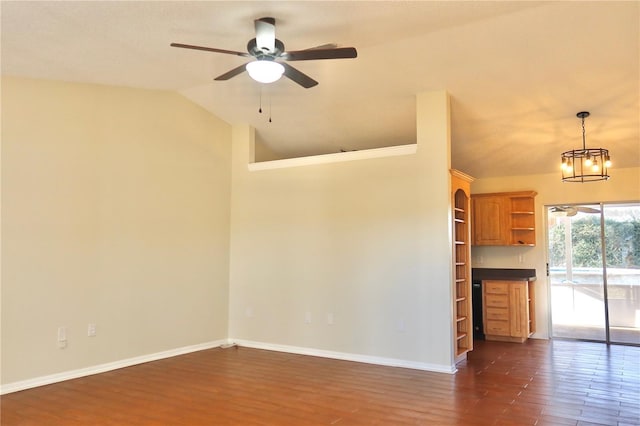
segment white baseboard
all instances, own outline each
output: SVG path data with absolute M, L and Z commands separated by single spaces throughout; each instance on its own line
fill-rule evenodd
M 0 386 L 0 395 L 19 391 L 45 385 L 105 372 L 144 363 L 172 357 L 198 351 L 217 347 L 229 343 L 228 339 L 224 339 L 205 343 L 182 347 L 156 353 L 131 358 L 75 370 L 68 371 L 7 384 Z
M 357 362 L 386 366 L 406 368 L 440 373 L 453 374 L 457 371 L 455 365 L 446 365 L 425 363 L 398 359 L 346 353 L 322 350 L 318 349 L 292 346 L 275 344 L 237 339 L 229 339 L 229 341 L 240 346 L 297 354 Z
M 455 365 L 445 365 L 425 363 L 398 359 L 329 351 L 317 349 L 235 339 L 223 339 L 215 341 L 183 347 L 98 365 L 35 378 L 17 382 L 10 383 L 0 386 L 0 395 L 87 376 L 158 360 L 225 345 L 236 345 L 253 348 L 304 355 L 372 364 L 413 369 L 441 373 L 452 374 L 456 372 Z

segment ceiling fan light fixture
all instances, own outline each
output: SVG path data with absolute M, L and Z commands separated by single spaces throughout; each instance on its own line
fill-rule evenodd
M 577 149 L 564 152 L 561 155 L 562 182 L 587 182 L 605 180 L 609 179 L 608 169 L 611 165 L 611 161 L 609 151 L 603 148 L 586 148 L 586 134 L 584 122 L 586 117 L 590 116 L 589 112 L 584 111 L 577 113 L 577 117 L 581 119 L 582 127 L 582 149 Z
M 281 64 L 272 60 L 256 60 L 246 64 L 246 69 L 251 78 L 260 83 L 272 83 L 280 79 L 285 70 L 284 66 Z

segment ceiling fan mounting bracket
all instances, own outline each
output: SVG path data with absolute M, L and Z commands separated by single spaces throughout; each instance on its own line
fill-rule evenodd
M 269 59 L 273 60 L 281 55 L 284 51 L 284 44 L 279 40 L 275 38 L 275 46 L 273 51 L 267 51 L 262 49 L 257 46 L 256 38 L 252 38 L 247 44 L 247 50 L 250 55 L 255 57 L 259 60 L 265 59 Z

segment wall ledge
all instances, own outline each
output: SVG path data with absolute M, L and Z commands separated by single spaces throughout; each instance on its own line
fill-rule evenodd
M 172 357 L 189 353 L 219 347 L 229 342 L 225 339 L 172 349 L 165 351 L 121 360 L 80 369 L 68 371 L 6 384 L 0 386 L 0 395 L 6 394 L 37 387 L 105 372 L 144 363 Z
M 389 157 L 415 154 L 417 151 L 417 144 L 409 144 L 395 146 L 364 150 L 343 152 L 312 156 L 252 163 L 248 164 L 248 171 L 255 171 L 285 168 L 342 162 L 376 158 Z
M 302 355 L 314 356 L 333 359 L 350 361 L 384 366 L 397 367 L 440 373 L 453 374 L 457 372 L 455 365 L 445 365 L 425 363 L 398 359 L 356 354 L 322 350 L 318 349 L 268 343 L 237 339 L 230 339 L 230 341 L 239 346 Z

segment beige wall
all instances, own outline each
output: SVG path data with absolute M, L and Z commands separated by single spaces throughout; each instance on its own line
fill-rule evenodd
M 448 96 L 443 91 L 418 95 L 418 153 L 411 155 L 248 172 L 254 138 L 252 129 L 242 126 L 234 127 L 230 302 L 230 338 L 246 341 L 406 361 L 421 366 L 450 369 L 452 364 L 451 307 L 451 255 L 449 235 L 449 123 Z M 328 314 L 333 316 L 333 324 L 328 324 Z M 311 323 L 304 322 L 310 313 Z
M 175 93 L 9 78 L 2 79 L 2 380 L 4 384 L 226 338 L 227 334 L 231 127 Z M 57 349 L 57 327 L 67 326 L 68 348 Z M 87 337 L 87 323 L 97 323 L 97 337 Z
M 417 96 L 417 154 L 251 171 L 246 165 L 262 153 L 249 126 L 231 127 L 180 96 L 166 92 L 8 78 L 2 80 L 2 384 L 10 383 L 198 344 L 225 339 L 359 356 L 372 360 L 396 360 L 409 366 L 447 370 L 453 367 L 449 169 L 450 159 L 449 102 L 446 92 L 429 92 Z M 537 268 L 538 337 L 547 337 L 548 320 L 545 262 L 544 204 L 639 200 L 640 169 L 613 169 L 609 183 L 562 184 L 556 174 L 474 180 L 471 193 L 537 190 L 537 247 L 476 247 L 472 249 L 473 267 Z M 68 348 L 57 349 L 56 332 L 60 325 L 68 328 Z M 97 337 L 86 337 L 87 323 L 97 323 Z
M 537 307 L 536 311 L 538 325 L 535 337 L 548 338 L 549 334 L 549 286 L 546 277 L 546 205 L 561 204 L 626 201 L 640 201 L 640 168 L 618 169 L 610 168 L 610 181 L 583 183 L 562 183 L 559 173 L 549 174 L 478 179 L 472 183 L 472 194 L 526 190 L 534 190 L 538 192 L 536 199 L 536 237 L 537 245 L 533 247 L 472 247 L 472 267 L 503 268 L 535 268 L 537 273 L 536 289 Z
M 264 161 L 271 161 L 281 159 L 281 157 L 276 152 L 272 150 L 266 145 L 256 140 L 254 147 L 255 162 Z

